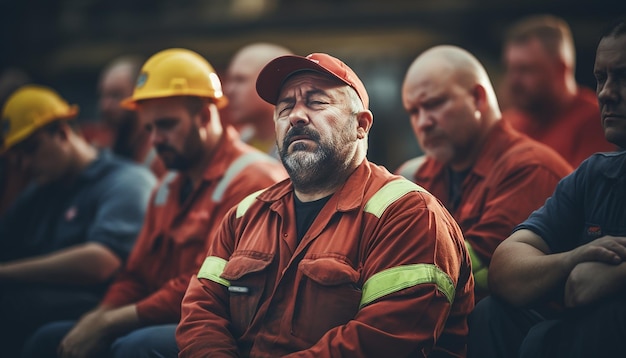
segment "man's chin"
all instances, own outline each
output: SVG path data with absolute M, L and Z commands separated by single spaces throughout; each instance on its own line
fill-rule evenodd
M 284 154 L 284 159 L 293 159 L 306 158 L 315 154 L 315 150 L 306 147 L 301 145 L 297 145 L 295 146 L 289 149 L 289 150 L 285 156 Z
M 453 154 L 449 151 L 447 150 L 428 149 L 424 150 L 425 155 L 442 164 L 447 164 L 452 160 L 453 156 Z
M 621 148 L 626 148 L 626 133 L 616 130 L 613 128 L 605 128 L 605 137 L 607 141 L 611 143 L 616 145 Z

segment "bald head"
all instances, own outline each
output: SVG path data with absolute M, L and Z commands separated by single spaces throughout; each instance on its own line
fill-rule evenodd
M 448 45 L 442 45 L 428 49 L 415 59 L 409 68 L 405 77 L 404 86 L 410 86 L 420 82 L 429 81 L 436 78 L 454 83 L 467 89 L 470 89 L 476 85 L 482 86 L 486 93 L 489 104 L 489 109 L 495 116 L 499 117 L 499 112 L 496 95 L 487 73 L 485 69 L 479 61 L 469 52 L 459 47 Z
M 254 68 L 257 73 L 271 60 L 280 56 L 292 54 L 290 50 L 280 45 L 269 43 L 255 43 L 243 47 L 237 51 L 230 63 L 229 69 L 233 67 L 238 67 L 242 64 Z
M 140 58 L 131 56 L 125 56 L 116 59 L 111 62 L 102 70 L 99 83 L 99 94 L 100 92 L 99 104 L 103 119 L 110 126 L 117 128 L 129 117 L 129 113 L 120 106 L 120 100 L 131 96 L 133 92 L 135 82 L 143 62 Z
M 277 57 L 285 55 L 292 54 L 292 52 L 286 48 L 275 44 L 267 43 L 254 43 L 241 48 L 233 57 L 229 65 L 224 88 L 226 95 L 229 99 L 229 109 L 234 124 L 251 124 L 255 126 L 260 126 L 271 125 L 271 131 L 273 134 L 273 106 L 267 103 L 260 98 L 256 91 L 256 80 L 261 69 L 271 60 Z
M 475 57 L 465 50 L 458 47 L 445 45 L 431 48 L 420 55 L 411 65 L 406 74 L 402 90 L 403 104 L 410 117 L 412 126 L 420 145 L 426 154 L 445 164 L 449 165 L 455 170 L 465 170 L 472 165 L 485 138 L 490 129 L 501 117 L 496 96 L 485 69 Z

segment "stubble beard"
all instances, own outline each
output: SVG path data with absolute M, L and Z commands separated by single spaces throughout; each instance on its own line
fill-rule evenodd
M 167 145 L 155 145 L 156 150 L 167 169 L 183 172 L 187 171 L 197 164 L 202 156 L 203 149 L 202 148 L 202 141 L 196 131 L 192 131 L 186 139 L 182 152 L 177 151 L 175 148 Z

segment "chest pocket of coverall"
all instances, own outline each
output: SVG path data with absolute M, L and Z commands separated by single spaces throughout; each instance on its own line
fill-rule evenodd
M 266 288 L 267 274 L 267 269 L 272 261 L 273 255 L 269 254 L 255 253 L 254 257 L 247 255 L 238 254 L 236 251 L 231 257 L 225 267 L 221 277 L 229 281 L 231 285 L 229 289 L 230 295 L 230 307 L 235 309 L 231 309 L 231 320 L 235 330 L 236 335 L 241 336 L 249 326 L 255 314 L 258 310 L 260 300 Z
M 308 259 L 304 258 L 299 264 L 299 270 L 303 275 L 299 275 L 299 285 L 294 310 L 293 322 L 292 326 L 294 335 L 312 342 L 316 342 L 330 329 L 345 324 L 355 317 L 358 311 L 362 293 L 357 284 L 361 275 L 348 264 L 333 258 L 326 258 Z

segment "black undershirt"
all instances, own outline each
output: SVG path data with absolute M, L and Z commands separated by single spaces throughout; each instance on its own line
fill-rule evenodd
M 457 208 L 460 203 L 462 195 L 462 186 L 463 182 L 471 170 L 469 169 L 459 172 L 457 172 L 449 168 L 448 167 L 449 187 L 449 204 L 452 207 L 448 208 L 450 212 L 455 212 Z
M 300 242 L 324 206 L 328 201 L 332 195 L 314 201 L 308 202 L 301 202 L 294 194 L 294 201 L 296 217 L 297 232 L 297 236 L 298 242 Z
M 181 187 L 180 189 L 179 204 L 182 206 L 193 191 L 193 184 L 190 178 L 189 177 L 185 177 Z

